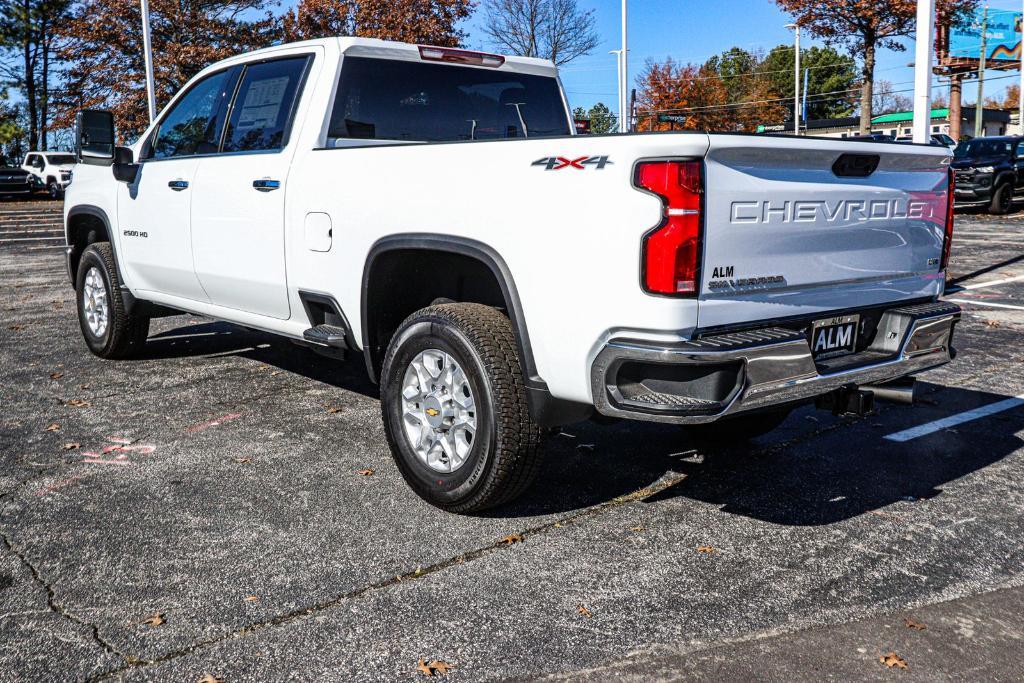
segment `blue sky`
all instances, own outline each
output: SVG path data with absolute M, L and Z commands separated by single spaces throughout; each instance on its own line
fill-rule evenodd
M 793 33 L 783 27 L 790 19 L 772 0 L 629 0 L 630 68 L 630 86 L 648 58 L 663 59 L 669 56 L 681 62 L 700 62 L 735 45 L 751 50 L 762 49 L 766 51 L 779 44 L 792 45 Z M 618 47 L 620 40 L 620 0 L 579 0 L 581 7 L 594 10 L 602 43 L 591 55 L 581 57 L 563 68 L 563 80 L 572 106 L 588 106 L 602 100 L 614 110 L 616 101 L 616 57 L 607 52 Z M 894 84 L 894 90 L 913 89 L 913 69 L 906 65 L 913 61 L 913 40 L 907 40 L 907 52 L 884 51 L 879 54 L 875 80 L 887 80 Z M 479 26 L 482 13 L 478 11 L 465 27 L 469 34 L 467 42 L 468 47 L 486 49 L 491 48 Z M 999 95 L 1014 78 L 1004 78 L 986 83 L 986 95 Z M 991 0 L 992 9 L 1021 10 L 1021 0 Z M 972 81 L 965 84 L 964 99 L 973 101 L 976 87 Z M 815 44 L 805 37 L 804 44 Z

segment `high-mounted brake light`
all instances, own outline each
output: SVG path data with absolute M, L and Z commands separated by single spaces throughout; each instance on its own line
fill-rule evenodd
M 948 171 L 947 201 L 945 221 L 945 230 L 942 255 L 940 265 L 940 271 L 946 270 L 950 255 L 953 236 L 954 211 L 955 191 L 955 172 L 951 167 Z
M 435 61 L 464 64 L 494 68 L 498 68 L 504 64 L 505 58 L 500 55 L 458 49 L 429 46 L 418 46 L 421 59 L 429 61 Z
M 702 217 L 702 167 L 700 161 L 653 161 L 639 163 L 635 170 L 634 186 L 658 196 L 663 203 L 662 222 L 644 236 L 642 250 L 642 283 L 645 290 L 652 293 L 682 296 L 694 296 L 697 292 L 700 269 L 700 244 Z

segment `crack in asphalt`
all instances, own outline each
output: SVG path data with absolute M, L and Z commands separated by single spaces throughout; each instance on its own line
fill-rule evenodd
M 29 572 L 34 582 L 44 589 L 46 596 L 46 604 L 49 611 L 87 630 L 95 643 L 107 653 L 118 657 L 128 663 L 136 661 L 134 657 L 121 651 L 108 641 L 100 634 L 98 625 L 79 617 L 72 612 L 67 610 L 57 602 L 55 589 L 42 575 L 34 564 L 29 560 L 27 556 L 16 548 L 7 534 L 0 528 L 0 541 L 7 550 L 17 557 L 22 564 Z
M 367 585 L 314 604 L 210 638 L 195 642 L 186 647 L 171 651 L 153 659 L 147 660 L 126 657 L 126 664 L 86 679 L 91 682 L 103 681 L 124 673 L 172 661 L 231 640 L 245 637 L 267 629 L 286 625 L 301 621 L 337 607 L 347 601 L 410 581 L 420 579 L 447 569 L 474 561 L 520 544 L 532 537 L 548 533 L 605 513 L 613 509 L 654 496 L 682 482 L 689 475 L 669 472 L 659 480 L 647 486 L 567 516 L 518 532 L 519 540 L 502 539 L 498 541 L 437 562 L 427 567 L 418 567 L 413 571 Z

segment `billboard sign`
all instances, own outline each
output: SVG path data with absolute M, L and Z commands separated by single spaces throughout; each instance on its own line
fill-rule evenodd
M 1020 59 L 1022 15 L 1018 12 L 989 9 L 986 33 L 986 61 L 1016 61 Z M 981 38 L 982 16 L 980 10 L 973 20 L 961 26 L 950 27 L 949 42 L 949 58 L 981 59 Z

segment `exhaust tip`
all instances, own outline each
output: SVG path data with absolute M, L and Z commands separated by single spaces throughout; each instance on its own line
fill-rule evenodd
M 883 384 L 866 386 L 862 387 L 865 391 L 869 391 L 874 394 L 874 397 L 878 400 L 911 405 L 915 402 L 916 394 L 916 380 L 912 377 L 908 378 L 904 378 Z

